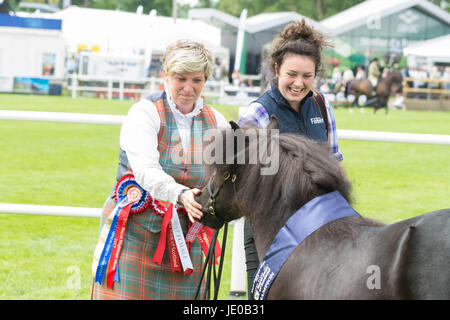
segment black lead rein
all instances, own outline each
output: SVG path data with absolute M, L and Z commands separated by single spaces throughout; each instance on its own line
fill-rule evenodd
M 216 259 L 215 254 L 215 248 L 219 230 L 215 230 L 213 234 L 209 248 L 203 268 L 200 280 L 198 284 L 195 296 L 195 300 L 198 299 L 203 279 L 204 279 L 206 269 L 208 269 L 207 273 L 206 282 L 206 287 L 203 296 L 203 300 L 210 300 L 211 274 L 213 272 L 214 287 L 214 291 L 213 300 L 217 300 L 219 290 L 225 255 L 227 234 L 228 228 L 228 223 L 225 223 L 222 241 L 221 255 L 219 265 L 218 273 L 216 273 L 216 267 L 215 263 Z
M 224 229 L 222 243 L 221 254 L 218 273 L 216 273 L 216 267 L 215 263 L 216 259 L 215 252 L 215 248 L 218 235 L 220 229 L 214 231 L 203 268 L 200 280 L 198 284 L 195 296 L 195 300 L 198 299 L 202 283 L 207 268 L 206 286 L 203 297 L 204 300 L 210 300 L 211 274 L 213 271 L 214 285 L 214 293 L 213 300 L 217 300 L 225 255 L 227 234 L 228 228 L 228 223 L 224 221 Z M 209 210 L 211 215 L 215 215 L 215 200 L 219 192 L 223 186 L 223 183 L 219 186 L 218 190 L 212 191 L 212 182 L 216 174 L 215 170 L 213 174 L 210 178 L 207 185 L 207 189 L 210 197 Z M 230 181 L 233 183 L 234 192 L 236 193 L 236 188 L 235 184 L 236 178 L 236 170 L 233 164 L 231 175 L 230 172 L 226 172 L 223 177 L 223 182 L 225 182 L 231 177 Z

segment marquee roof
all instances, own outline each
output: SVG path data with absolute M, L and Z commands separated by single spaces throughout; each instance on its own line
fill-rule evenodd
M 450 50 L 449 52 L 450 44 L 450 34 L 448 35 L 442 36 L 418 43 L 413 44 L 403 49 L 404 56 L 417 56 L 430 58 L 433 60 L 441 62 L 450 62 Z
M 320 23 L 325 27 L 331 30 L 336 35 L 338 35 L 366 24 L 366 21 L 377 14 L 382 18 L 412 7 L 417 7 L 444 22 L 450 25 L 450 14 L 428 1 L 424 0 L 368 0 L 361 3 L 339 13 L 321 21 Z
M 204 22 L 178 18 L 175 24 L 173 18 L 160 16 L 151 17 L 147 14 L 140 14 L 115 10 L 107 10 L 87 8 L 72 6 L 50 15 L 62 20 L 62 32 L 67 41 L 70 51 L 76 51 L 77 46 L 81 44 L 99 46 L 101 51 L 114 52 L 120 54 L 139 54 L 141 50 L 151 46 L 154 52 L 164 52 L 169 43 L 182 38 L 189 38 L 201 42 L 214 51 L 228 49 L 220 46 L 221 36 L 221 30 Z
M 307 17 L 301 15 L 295 12 L 275 12 L 273 13 L 264 13 L 249 17 L 246 20 L 246 25 L 245 30 L 249 33 L 254 33 L 266 30 L 278 26 L 283 26 L 288 23 L 293 21 L 300 20 L 304 18 L 308 24 L 312 25 L 315 28 L 323 32 L 328 32 L 329 30 L 316 21 Z M 227 25 L 235 28 L 239 28 L 239 18 L 218 10 L 209 8 L 202 8 L 200 9 L 193 9 L 189 10 L 189 18 L 202 20 L 209 23 L 220 26 Z

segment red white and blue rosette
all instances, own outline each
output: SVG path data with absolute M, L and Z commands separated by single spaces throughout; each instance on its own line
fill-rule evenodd
M 198 238 L 206 257 L 212 237 L 213 230 L 204 226 L 197 221 L 191 225 L 185 240 L 177 213 L 186 214 L 184 208 L 179 208 L 172 203 L 168 208 L 155 199 L 136 182 L 133 174 L 129 173 L 124 175 L 116 184 L 114 195 L 116 205 L 106 220 L 101 232 L 94 254 L 93 271 L 95 282 L 101 285 L 106 274 L 106 286 L 112 289 L 114 283 L 119 281 L 118 263 L 125 233 L 128 215 L 132 213 L 140 213 L 149 208 L 163 218 L 160 238 L 152 262 L 160 265 L 163 259 L 166 243 L 169 247 L 170 261 L 173 272 L 183 270 L 185 275 L 192 273 L 193 268 L 189 253 L 192 242 Z M 216 257 L 220 256 L 221 249 L 216 241 Z
M 114 195 L 116 202 L 118 202 L 126 197 L 130 200 L 134 200 L 139 199 L 131 207 L 130 213 L 140 213 L 149 208 L 152 199 L 149 192 L 145 191 L 135 180 L 134 175 L 130 174 L 126 174 L 117 182 Z

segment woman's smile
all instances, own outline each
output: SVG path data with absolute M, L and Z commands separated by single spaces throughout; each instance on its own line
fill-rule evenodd
M 278 87 L 281 93 L 293 108 L 298 111 L 302 99 L 308 94 L 312 87 L 315 75 L 315 62 L 310 57 L 296 54 L 289 53 L 285 55 L 283 62 L 280 67 L 276 66 L 276 71 L 278 79 Z

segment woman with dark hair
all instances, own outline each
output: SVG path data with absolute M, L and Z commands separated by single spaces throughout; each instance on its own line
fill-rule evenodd
M 238 125 L 243 127 L 250 126 L 255 126 L 266 129 L 273 114 L 277 117 L 280 127 L 280 133 L 291 133 L 303 135 L 319 142 L 327 143 L 330 149 L 330 153 L 340 162 L 343 158 L 338 148 L 335 121 L 332 106 L 325 96 L 313 88 L 314 79 L 318 73 L 322 71 L 321 55 L 323 47 L 333 45 L 326 41 L 324 35 L 311 27 L 303 20 L 288 24 L 276 38 L 269 59 L 269 64 L 274 77 L 271 82 L 271 88 L 262 94 L 256 101 L 252 102 L 238 121 Z M 250 225 L 246 222 L 244 230 L 247 270 L 249 299 L 252 299 L 250 292 L 254 279 L 254 275 L 259 263 L 258 255 L 256 251 Z M 265 254 L 261 251 L 260 257 Z

